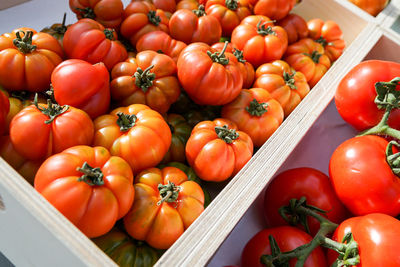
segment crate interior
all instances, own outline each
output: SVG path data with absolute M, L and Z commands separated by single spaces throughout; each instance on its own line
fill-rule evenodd
M 356 135 L 357 131 L 349 125 L 342 119 L 337 111 L 333 99 L 303 138 L 276 173 L 277 174 L 288 169 L 300 167 L 311 167 L 319 170 L 328 175 L 329 160 L 334 150 L 344 141 Z M 208 263 L 208 267 L 214 267 L 230 265 L 235 265 L 240 266 L 240 259 L 242 251 L 247 242 L 258 232 L 268 226 L 265 221 L 263 211 L 263 200 L 265 187 L 256 199 Z M 395 35 L 383 35 L 374 46 L 363 60 L 371 60 L 371 59 L 392 61 L 400 63 L 400 54 L 395 52 L 400 49 L 400 43 Z

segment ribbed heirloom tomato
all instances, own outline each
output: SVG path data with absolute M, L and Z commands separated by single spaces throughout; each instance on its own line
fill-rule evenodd
M 360 8 L 372 15 L 372 16 L 376 16 L 380 12 L 388 5 L 389 1 L 390 0 L 348 0 L 351 2 L 356 5 Z
M 272 96 L 265 89 L 259 88 L 252 88 L 250 89 L 243 89 L 237 98 L 233 101 L 223 106 L 221 113 L 222 117 L 230 120 L 236 124 L 239 130 L 248 134 L 251 138 L 255 147 L 261 147 L 264 143 L 276 130 L 282 122 L 284 117 L 284 113 L 282 108 L 278 101 L 272 98 Z
M 253 153 L 253 143 L 250 137 L 245 132 L 239 131 L 234 123 L 227 119 L 218 118 L 212 121 L 203 121 L 197 124 L 193 129 L 190 137 L 186 145 L 186 157 L 188 162 L 202 180 L 218 182 L 224 181 L 233 176 L 249 161 Z
M 174 167 L 166 167 L 162 169 L 152 168 L 144 170 L 135 177 L 135 199 L 131 209 L 124 218 L 124 225 L 127 232 L 134 238 L 140 240 L 144 240 L 151 246 L 158 249 L 166 249 L 170 247 L 204 210 L 204 195 L 200 186 L 195 181 L 189 181 L 185 173 L 179 169 Z
M 105 234 L 112 229 L 118 219 L 122 218 L 128 211 L 131 206 L 134 199 L 133 176 L 132 172 L 126 161 L 119 157 L 111 156 L 107 149 L 100 147 L 76 146 L 68 149 L 47 159 L 40 167 L 35 177 L 34 186 L 36 190 L 40 193 L 57 209 L 88 237 L 97 237 Z
M 136 55 L 135 62 L 120 62 L 113 68 L 111 74 L 112 80 L 110 84 L 111 96 L 118 104 L 118 106 L 127 106 L 133 104 L 144 104 L 161 113 L 167 112 L 171 104 L 177 100 L 181 91 L 179 82 L 176 76 L 177 68 L 175 62 L 169 56 L 148 50 L 140 52 Z
M 253 9 L 254 14 L 267 16 L 273 20 L 279 20 L 284 18 L 292 9 L 296 3 L 298 1 L 294 0 L 250 0 L 254 6 Z
M 307 22 L 300 16 L 296 14 L 289 14 L 281 20 L 279 20 L 276 24 L 281 27 L 284 28 L 287 33 L 288 37 L 288 43 L 291 44 L 303 38 L 307 38 L 309 30 L 308 29 Z
M 194 102 L 201 105 L 222 105 L 230 102 L 239 94 L 243 84 L 243 78 L 238 65 L 237 60 L 233 54 L 225 52 L 225 48 L 221 53 L 204 43 L 194 43 L 189 45 L 182 51 L 177 64 L 179 80 L 183 88 Z
M 14 30 L 10 33 L 6 33 L 0 36 L 0 84 L 6 89 L 10 91 L 23 90 L 27 90 L 33 92 L 39 92 L 48 89 L 50 85 L 50 77 L 53 70 L 62 60 L 64 53 L 60 45 L 56 39 L 50 35 L 46 33 L 37 32 L 30 28 L 19 28 Z
M 95 126 L 95 134 L 93 144 L 105 147 L 110 150 L 111 154 L 124 158 L 129 164 L 135 174 L 144 169 L 156 166 L 163 158 L 170 146 L 171 142 L 171 132 L 168 125 L 159 113 L 142 104 L 135 104 L 125 107 L 121 107 L 114 110 L 109 114 L 98 117 L 94 122 Z

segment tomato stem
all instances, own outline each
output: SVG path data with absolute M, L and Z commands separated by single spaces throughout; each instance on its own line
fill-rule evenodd
M 37 47 L 36 45 L 32 45 L 32 40 L 33 32 L 31 31 L 27 31 L 26 33 L 23 31 L 20 31 L 16 32 L 16 37 L 13 41 L 13 44 L 17 47 L 19 51 L 25 54 L 31 53 L 31 52 L 35 51 Z M 22 37 L 21 38 L 21 33 L 25 35 Z
M 243 58 L 243 51 L 240 50 L 236 48 L 234 48 L 233 54 L 237 59 L 239 62 L 244 63 L 247 61 Z
M 135 81 L 135 85 L 140 88 L 141 88 L 144 93 L 146 93 L 148 89 L 149 88 L 153 85 L 153 81 L 154 81 L 156 77 L 155 73 L 151 73 L 150 70 L 155 66 L 153 65 L 152 65 L 148 67 L 143 71 L 139 66 L 137 69 L 135 73 L 134 72 Z
M 205 11 L 205 9 L 204 5 L 201 4 L 199 5 L 197 10 L 193 10 L 193 13 L 198 17 L 204 16 L 207 15 Z
M 148 20 L 153 24 L 156 26 L 158 26 L 161 22 L 161 20 L 160 16 L 156 15 L 156 11 L 154 11 L 152 10 L 147 13 Z
M 54 31 L 58 34 L 63 34 L 61 35 L 65 34 L 65 33 L 67 29 L 66 25 L 65 27 L 66 17 L 66 13 L 64 13 L 63 17 L 62 24 L 59 26 L 54 27 Z
M 160 195 L 162 199 L 156 203 L 159 207 L 163 202 L 174 202 L 178 199 L 179 195 L 180 190 L 181 192 L 181 187 L 179 186 L 177 186 L 173 183 L 169 181 L 168 180 L 168 184 L 164 185 L 160 183 L 158 186 L 158 188 Z
M 229 8 L 229 9 L 234 11 L 237 10 L 238 6 L 238 0 L 226 0 L 225 3 L 227 8 Z
M 135 125 L 137 118 L 134 114 L 130 115 L 131 114 L 125 114 L 121 112 L 118 112 L 116 115 L 118 116 L 117 123 L 118 126 L 120 126 L 120 131 L 124 132 L 129 130 L 130 129 Z
M 223 48 L 221 52 L 217 52 L 211 53 L 211 51 L 207 51 L 207 55 L 212 59 L 212 61 L 223 65 L 227 65 L 229 63 L 229 59 L 227 58 L 226 58 L 225 54 L 224 54 L 228 45 L 228 41 L 226 41 Z
M 257 25 L 257 33 L 264 36 L 269 35 L 274 35 L 276 36 L 277 34 L 272 28 L 271 26 L 265 27 L 266 22 L 267 23 L 271 23 L 275 21 L 267 21 L 263 23 L 261 18 Z
M 104 175 L 99 167 L 94 168 L 90 166 L 87 162 L 84 162 L 82 166 L 77 168 L 77 171 L 81 172 L 85 174 L 78 178 L 78 181 L 82 181 L 86 183 L 91 186 L 100 186 L 104 185 L 104 178 L 103 180 Z
M 223 125 L 225 126 L 217 126 L 215 127 L 215 131 L 220 139 L 224 140 L 227 144 L 230 144 L 239 137 L 239 134 L 233 129 L 229 129 L 227 125 Z
M 51 99 L 47 99 L 47 108 L 45 108 L 41 106 L 39 106 L 38 101 L 38 95 L 36 92 L 34 99 L 34 104 L 38 110 L 49 117 L 49 120 L 47 120 L 46 119 L 45 124 L 49 124 L 53 122 L 56 117 L 66 112 L 69 108 L 69 106 L 67 105 L 61 106 L 52 102 Z
M 110 29 L 106 28 L 107 29 L 103 29 L 105 30 L 103 31 L 107 39 L 111 40 L 111 41 L 115 40 L 114 31 L 115 31 L 114 29 Z
M 76 8 L 77 11 L 79 11 L 81 17 L 84 18 L 95 19 L 96 17 L 96 16 L 93 9 L 89 7 L 84 7 L 86 8 L 81 9 L 83 8 Z
M 268 103 L 261 103 L 259 102 L 255 99 L 253 99 L 245 109 L 245 110 L 253 116 L 257 116 L 259 117 L 261 116 L 268 111 L 267 106 L 268 108 Z
M 284 71 L 283 74 L 283 78 L 286 84 L 287 85 L 292 89 L 297 89 L 297 86 L 295 85 L 295 81 L 294 77 L 296 73 L 294 70 L 291 75 L 290 73 Z

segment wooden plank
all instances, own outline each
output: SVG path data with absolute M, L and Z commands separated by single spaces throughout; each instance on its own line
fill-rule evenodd
M 26 2 L 31 1 L 29 0 L 1 0 L 0 3 L 0 10 L 4 10 L 9 8 L 23 3 Z
M 332 67 L 319 83 L 285 121 L 275 133 L 253 157 L 250 161 L 239 173 L 222 191 L 206 210 L 182 236 L 163 256 L 155 266 L 201 266 L 205 265 L 246 211 L 266 185 L 307 131 L 312 125 L 334 96 L 335 89 L 340 80 L 350 69 L 361 61 L 382 35 L 381 29 L 371 22 L 348 48 L 342 56 Z

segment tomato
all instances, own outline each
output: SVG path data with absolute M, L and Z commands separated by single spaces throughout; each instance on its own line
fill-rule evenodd
M 199 3 L 197 0 L 181 0 L 177 2 L 176 6 L 176 10 L 183 9 L 193 10 L 198 9 Z
M 343 238 L 347 233 L 351 232 L 355 241 L 358 243 L 358 247 L 360 258 L 360 262 L 356 267 L 369 267 L 376 266 L 395 267 L 400 266 L 400 255 L 398 252 L 400 248 L 400 221 L 388 215 L 376 213 L 372 213 L 364 216 L 350 218 L 340 224 L 334 233 L 332 239 L 341 242 Z M 338 256 L 336 252 L 329 250 L 328 255 L 328 260 L 331 264 Z
M 0 157 L 2 158 L 13 168 L 28 182 L 33 185 L 35 175 L 41 164 L 42 164 L 43 160 L 39 160 L 31 161 L 33 160 L 28 160 L 21 156 L 15 149 L 12 144 L 9 136 L 0 136 Z
M 309 37 L 315 40 L 323 45 L 326 54 L 332 63 L 333 62 L 338 59 L 343 52 L 345 46 L 345 42 L 343 39 L 343 33 L 339 25 L 335 21 L 329 20 L 325 21 L 325 22 L 321 19 L 313 19 L 307 22 L 309 32 Z
M 138 241 L 133 239 L 122 231 L 117 229 L 118 228 L 114 228 L 109 232 L 102 236 L 92 239 L 92 241 L 112 259 L 118 266 L 123 267 L 128 267 L 135 266 L 139 267 L 152 266 L 157 262 L 160 256 L 158 251 L 152 248 L 142 241 Z
M 134 104 L 127 107 L 121 107 L 114 110 L 109 114 L 100 116 L 94 121 L 95 127 L 95 134 L 93 144 L 97 146 L 103 146 L 110 150 L 111 154 L 124 158 L 129 164 L 135 174 L 144 169 L 156 166 L 163 158 L 169 149 L 171 142 L 171 132 L 168 125 L 159 113 L 142 104 Z
M 116 30 L 106 29 L 99 23 L 91 19 L 82 19 L 69 27 L 64 36 L 63 45 L 66 53 L 70 59 L 81 59 L 93 64 L 103 62 L 109 71 L 113 66 L 119 62 L 124 61 L 127 57 L 127 52 L 124 46 L 117 40 Z
M 177 68 L 175 63 L 169 56 L 148 50 L 140 52 L 136 55 L 136 64 L 125 62 L 118 63 L 111 71 L 112 79 L 110 86 L 112 98 L 117 101 L 119 106 L 127 106 L 133 104 L 146 104 L 151 108 L 161 113 L 167 112 L 171 104 L 177 100 L 181 91 L 178 79 L 176 75 Z
M 181 52 L 186 46 L 186 44 L 180 41 L 173 39 L 166 33 L 162 31 L 153 31 L 155 32 L 150 32 L 144 35 L 140 38 L 136 44 L 136 50 L 139 52 L 147 50 L 152 50 L 158 52 L 160 51 L 165 54 L 171 57 L 176 63 Z
M 242 88 L 248 88 L 252 87 L 254 79 L 255 73 L 254 67 L 247 61 L 243 58 L 243 51 L 241 51 L 236 48 L 230 43 L 229 43 L 225 51 L 226 51 L 233 54 L 236 58 L 243 77 L 243 84 Z M 225 44 L 221 42 L 220 42 L 210 46 L 213 48 L 219 50 L 217 51 L 222 51 Z
M 288 46 L 285 56 L 284 60 L 292 67 L 297 71 L 302 72 L 305 76 L 310 87 L 314 87 L 331 66 L 331 63 L 328 57 L 324 53 L 324 49 L 322 45 L 309 38 L 304 38 L 299 41 Z
M 283 109 L 277 100 L 273 99 L 271 95 L 265 90 L 261 88 L 253 88 L 251 89 L 243 89 L 237 98 L 228 104 L 223 106 L 221 113 L 223 118 L 229 119 L 237 125 L 239 130 L 244 132 L 250 136 L 253 142 L 255 147 L 261 147 L 269 137 L 273 134 L 283 121 L 284 115 Z
M 171 130 L 172 136 L 171 145 L 168 151 L 164 157 L 162 162 L 166 163 L 174 161 L 175 162 L 180 162 L 184 163 L 186 161 L 185 152 L 185 146 L 190 136 L 192 128 L 187 122 L 184 117 L 178 114 L 170 113 L 166 115 L 166 120 Z
M 187 160 L 190 166 L 194 169 L 196 173 L 202 180 L 218 182 L 224 181 L 233 176 L 249 161 L 253 153 L 253 143 L 250 137 L 244 132 L 237 130 L 237 126 L 229 120 L 220 118 L 212 121 L 205 121 L 201 122 L 194 127 L 185 148 Z
M 10 137 L 15 150 L 23 157 L 30 160 L 36 160 L 43 159 L 53 154 L 58 153 L 70 147 L 78 145 L 90 145 L 92 141 L 94 133 L 94 127 L 91 118 L 83 111 L 70 106 L 62 106 L 50 103 L 46 105 L 36 103 L 23 109 L 13 118 L 10 124 Z
M 69 0 L 69 4 L 71 11 L 75 13 L 78 19 L 89 18 L 97 21 L 105 27 L 110 28 L 118 29 L 119 25 L 121 24 L 123 11 L 123 4 L 121 0 L 89 0 L 91 1 L 83 0 Z
M 211 45 L 219 41 L 222 33 L 222 29 L 220 24 L 218 20 L 213 16 L 207 15 L 204 10 L 204 6 L 200 5 L 199 9 L 195 10 L 181 9 L 176 11 L 171 17 L 169 23 L 169 27 L 170 33 L 172 38 L 182 41 L 188 44 L 196 42 L 203 42 Z
M 151 0 L 151 1 L 157 9 L 162 9 L 162 10 L 170 13 L 171 14 L 175 12 L 176 8 L 176 1 L 174 0 Z
M 166 249 L 170 247 L 204 210 L 204 195 L 200 186 L 195 182 L 189 181 L 185 173 L 179 169 L 174 167 L 166 167 L 162 169 L 154 168 L 147 169 L 138 174 L 135 178 L 135 199 L 131 209 L 124 218 L 124 225 L 127 232 L 134 238 L 140 240 L 144 240 L 151 246 L 158 249 Z
M 65 25 L 66 15 L 66 13 L 64 13 L 63 19 L 62 23 L 56 23 L 50 26 L 51 27 L 46 27 L 40 31 L 51 35 L 55 38 L 56 39 L 57 39 L 61 47 L 63 47 L 63 41 L 64 35 L 66 31 L 70 25 Z
M 348 0 L 371 15 L 374 16 L 378 15 L 388 4 L 389 2 L 389 0 Z
M 294 227 L 286 226 L 281 226 L 279 227 L 263 229 L 251 238 L 247 243 L 242 252 L 241 262 L 241 266 L 264 267 L 267 265 L 262 264 L 260 260 L 262 255 L 271 255 L 271 246 L 269 240 L 269 235 L 273 236 L 282 252 L 290 251 L 302 245 L 309 243 L 312 239 L 312 237 L 306 233 Z M 309 256 L 305 262 L 304 267 L 322 267 L 327 266 L 326 259 L 322 249 L 320 247 L 316 247 Z M 295 258 L 289 261 L 289 267 L 294 267 L 297 261 Z
M 276 24 L 281 27 L 284 28 L 287 33 L 288 37 L 288 43 L 291 44 L 298 41 L 299 40 L 307 37 L 309 32 L 308 28 L 307 23 L 302 17 L 296 14 L 288 14 L 288 15 L 283 18 L 283 19 L 278 21 Z
M 61 62 L 64 55 L 62 48 L 56 39 L 52 36 L 46 33 L 37 32 L 30 28 L 19 28 L 14 30 L 10 33 L 6 33 L 0 36 L 0 84 L 6 89 L 10 91 L 23 90 L 27 90 L 33 92 L 39 92 L 49 88 L 50 84 L 50 76 L 55 67 Z
M 240 24 L 241 21 L 246 17 L 253 14 L 252 13 L 250 5 L 247 0 L 210 0 L 206 2 L 205 10 L 208 15 L 216 17 L 220 23 L 222 30 L 222 36 L 231 36 L 233 29 Z
M 177 64 L 179 80 L 183 88 L 192 100 L 196 103 L 202 105 L 222 105 L 230 102 L 239 94 L 243 84 L 243 77 L 240 71 L 236 58 L 230 53 L 225 52 L 221 54 L 218 50 L 212 48 L 206 44 L 202 43 L 193 43 L 188 46 L 182 51 Z
M 111 156 L 107 149 L 102 147 L 76 146 L 65 150 L 48 158 L 40 167 L 35 177 L 34 184 L 35 189 L 44 197 L 81 231 L 90 238 L 100 236 L 110 231 L 118 219 L 122 218 L 129 210 L 133 202 L 135 194 L 133 186 L 133 174 L 127 162 L 119 157 Z
M 375 83 L 378 82 L 387 82 L 396 77 L 400 77 L 400 64 L 395 62 L 374 60 L 367 60 L 357 65 L 344 76 L 337 87 L 335 95 L 335 102 L 337 110 L 342 118 L 356 129 L 360 131 L 370 128 L 378 124 L 384 114 L 384 110 L 379 110 L 374 102 L 376 96 Z M 393 109 L 390 115 L 388 123 L 392 128 L 400 129 L 400 109 Z
M 369 135 L 351 138 L 347 140 L 337 147 L 331 157 L 329 165 L 329 171 L 333 187 L 342 203 L 355 215 L 363 215 L 376 212 L 388 214 L 394 216 L 400 214 L 400 178 L 394 174 L 391 167 L 388 163 L 385 151 L 388 143 L 384 138 L 376 136 Z
M 267 223 L 271 227 L 281 226 L 289 224 L 280 216 L 279 211 L 280 207 L 289 205 L 289 201 L 294 198 L 299 199 L 304 196 L 307 201 L 307 205 L 314 206 L 327 212 L 322 215 L 334 223 L 340 223 L 349 216 L 346 209 L 337 197 L 329 179 L 325 174 L 316 169 L 305 167 L 288 169 L 280 173 L 276 176 L 268 186 L 264 194 L 264 213 Z M 320 225 L 318 221 L 308 215 L 307 222 L 312 236 L 316 235 Z M 306 230 L 299 225 L 303 231 Z
M 137 41 L 145 34 L 152 31 L 163 31 L 167 33 L 169 32 L 168 25 L 169 21 L 167 17 L 163 11 L 159 9 L 157 11 L 154 5 L 148 2 L 144 1 L 132 1 L 125 9 L 123 15 L 123 21 L 121 25 L 120 31 L 123 36 L 128 39 L 133 46 L 136 46 Z
M 56 101 L 61 105 L 70 105 L 83 110 L 88 113 L 91 118 L 95 118 L 107 112 L 110 104 L 109 72 L 103 63 L 99 63 L 92 65 L 86 61 L 75 59 L 70 59 L 59 64 L 52 74 L 51 79 L 54 90 L 54 96 Z
M 272 98 L 276 99 L 282 106 L 286 117 L 290 114 L 301 101 L 306 96 L 310 90 L 309 86 L 305 77 L 300 71 L 296 71 L 285 62 L 281 60 L 277 60 L 270 63 L 263 64 L 256 69 L 256 78 L 253 86 L 265 89 L 270 93 Z
M 240 25 L 235 28 L 232 33 L 231 40 L 232 44 L 240 50 L 243 50 L 243 58 L 248 61 L 255 67 L 257 67 L 262 64 L 271 61 L 281 59 L 285 52 L 288 44 L 287 33 L 281 26 L 274 26 L 269 17 L 253 15 L 247 17 L 241 21 Z
M 279 20 L 284 18 L 292 9 L 296 3 L 298 1 L 294 0 L 260 0 L 256 1 L 252 0 L 252 2 L 256 2 L 254 4 L 254 8 L 253 10 L 255 15 L 263 15 L 268 17 L 272 19 L 273 20 Z
M 1 91 L 0 89 L 0 137 L 4 132 L 5 134 L 7 127 L 8 129 L 7 116 L 8 115 L 10 108 L 10 102 L 6 94 Z

